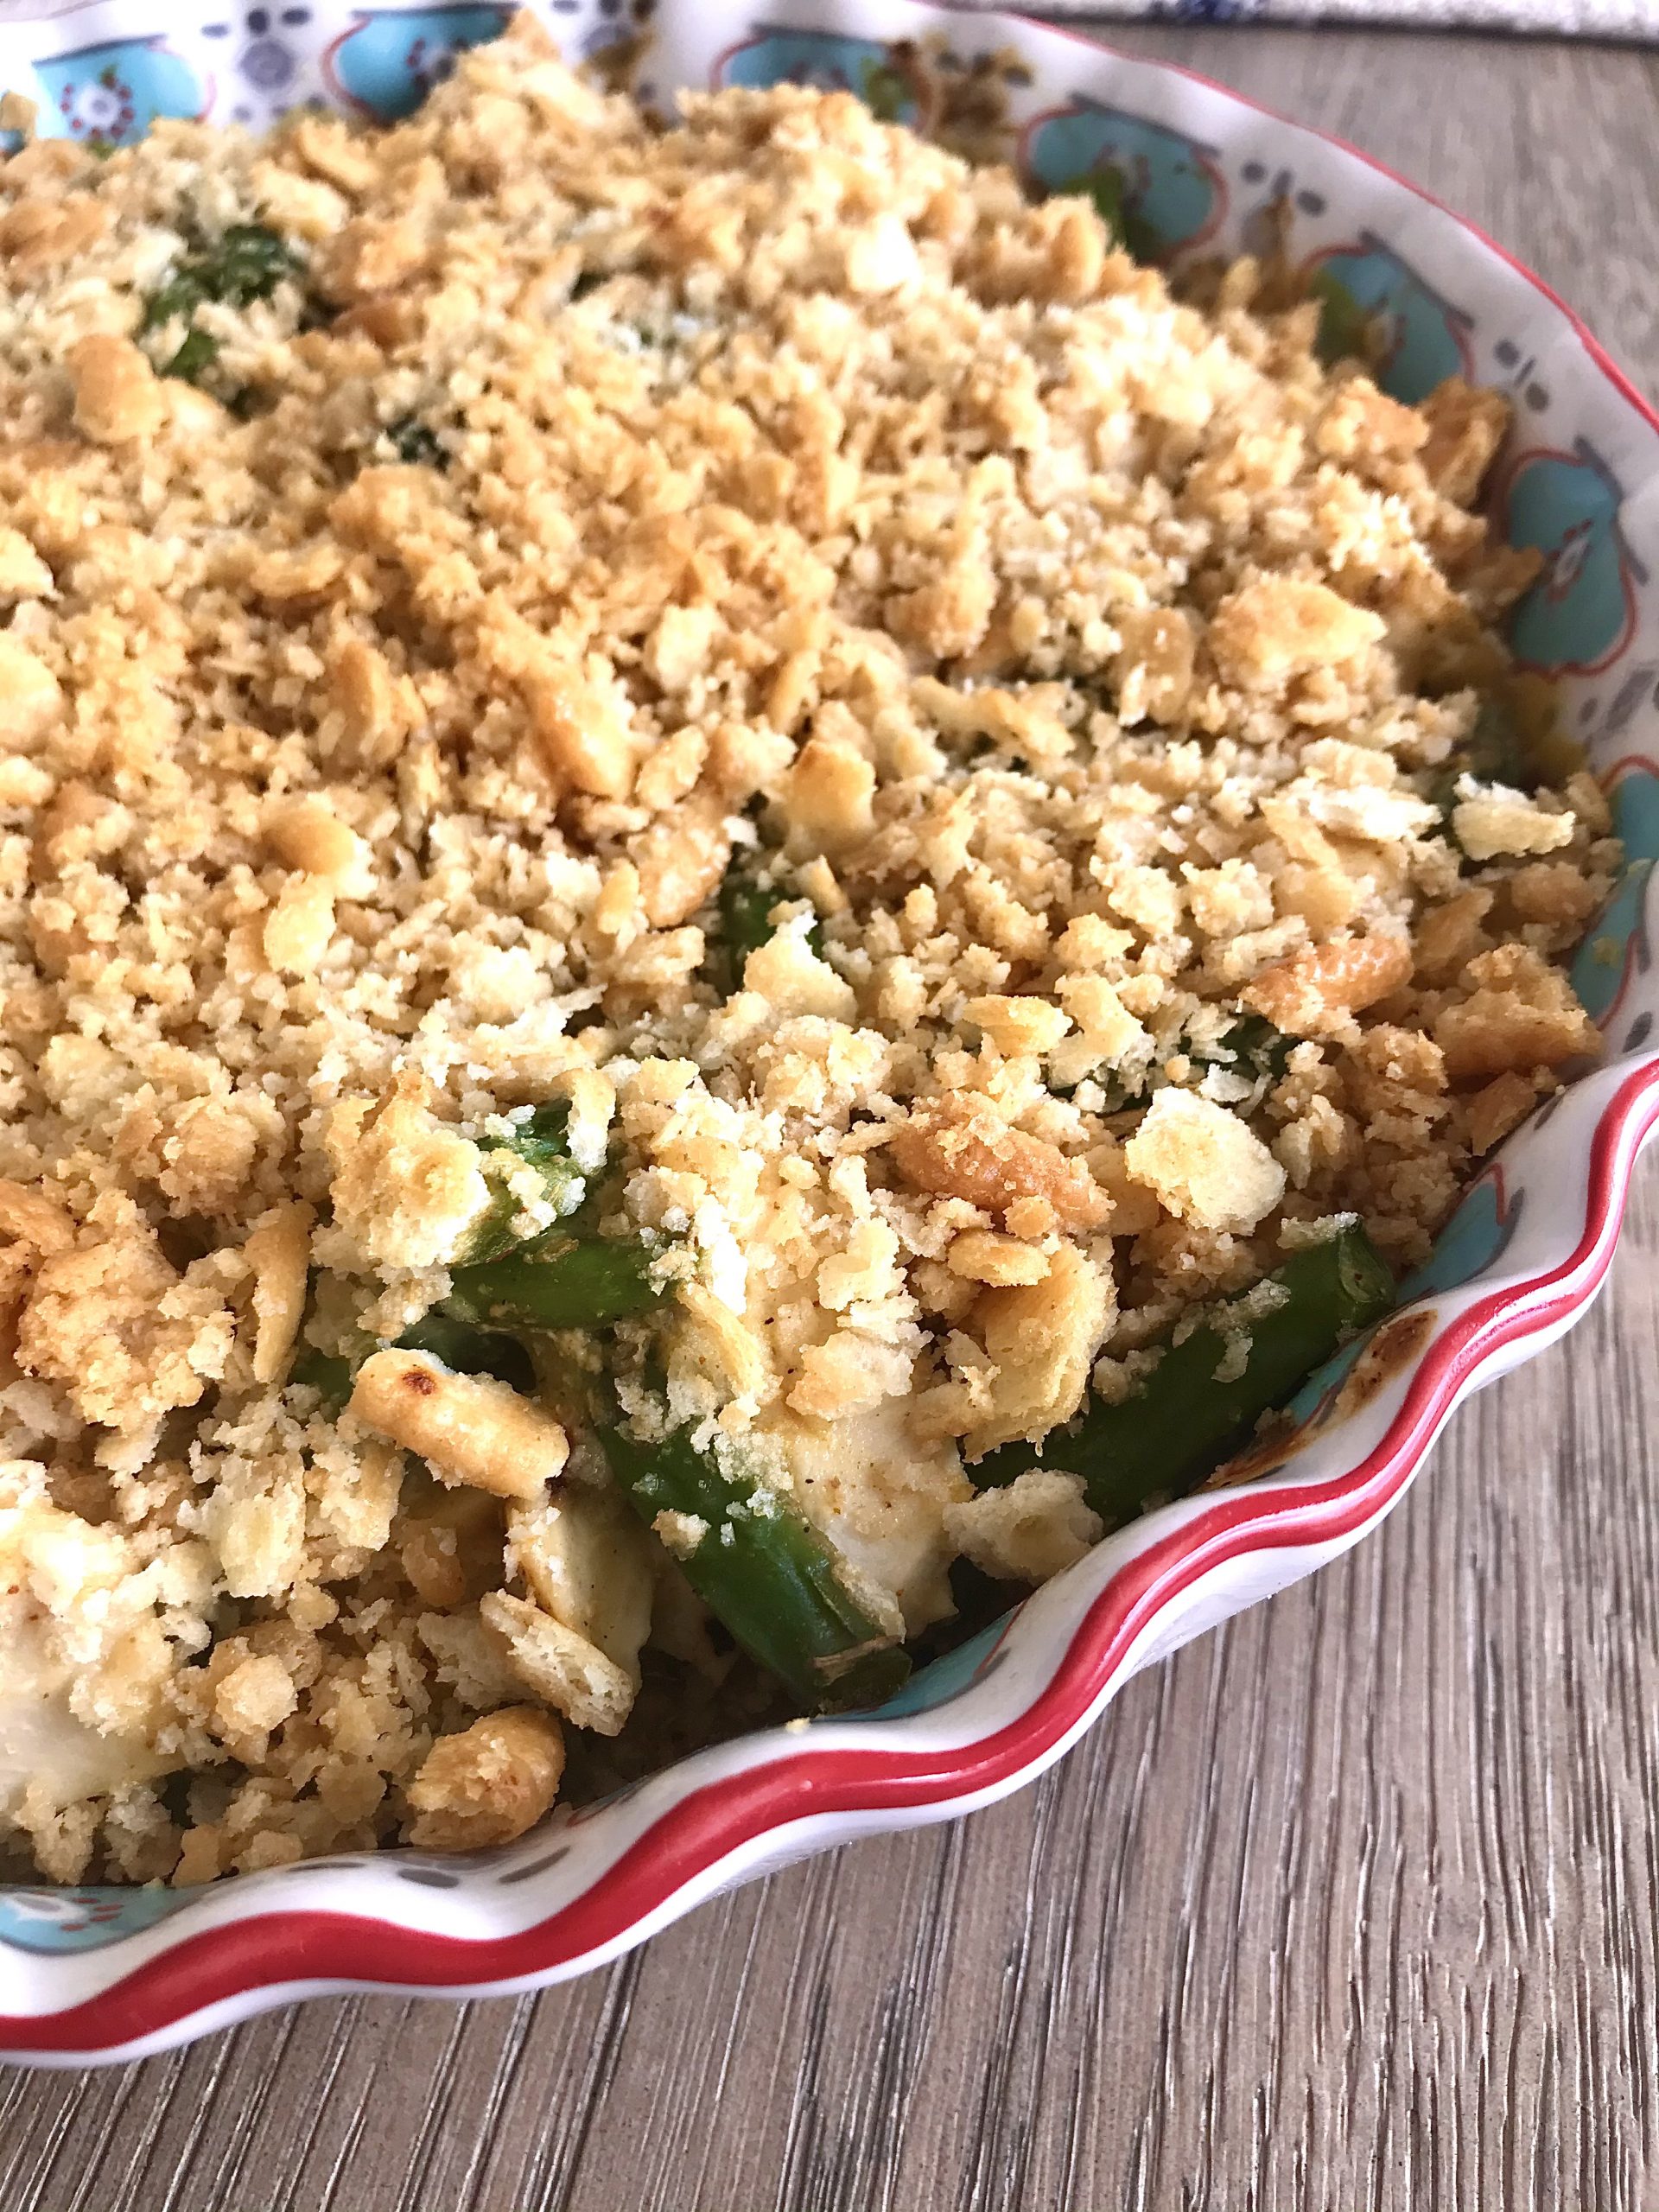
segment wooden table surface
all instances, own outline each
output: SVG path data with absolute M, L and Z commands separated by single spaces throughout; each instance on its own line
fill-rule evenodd
M 106 2072 L 0 2075 L 0 2207 L 6 2212 L 1649 2212 L 1659 2202 L 1659 1516 L 1652 1440 L 1659 1408 L 1659 1185 L 1640 1184 L 1609 1294 L 1572 1338 L 1460 1413 L 1409 1499 L 1357 1553 L 1135 1681 L 1078 1750 L 1035 1788 L 966 1822 L 846 1848 L 719 1900 L 608 1972 L 538 1997 L 454 2006 L 376 1999 L 321 2002 L 265 2018 L 175 2055 Z M 1220 28 L 1116 32 L 1121 44 L 1188 63 L 1421 175 L 1541 270 L 1650 392 L 1659 372 L 1659 60 L 1631 50 L 1478 39 Z

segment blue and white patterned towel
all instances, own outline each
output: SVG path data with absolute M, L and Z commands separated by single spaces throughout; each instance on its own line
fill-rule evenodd
M 1291 24 L 1318 22 L 1362 27 L 1445 29 L 1659 42 L 1659 0 L 1039 0 L 1040 13 L 1047 17 L 1086 16 L 1095 19 Z M 962 6 L 1008 4 L 1008 0 L 952 0 Z

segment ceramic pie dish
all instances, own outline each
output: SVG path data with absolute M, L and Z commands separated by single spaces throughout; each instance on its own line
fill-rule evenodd
M 1510 626 L 1517 658 L 1548 682 L 1605 785 L 1627 855 L 1625 874 L 1579 954 L 1573 980 L 1605 1037 L 1604 1063 L 1542 1107 L 1489 1164 L 1370 1345 L 1351 1347 L 1304 1388 L 1294 1441 L 1249 1485 L 1201 1494 L 1123 1530 L 872 1713 L 794 1725 L 702 1751 L 602 1802 L 562 1813 L 514 1846 L 461 1859 L 405 1850 L 315 1860 L 195 1890 L 0 1890 L 0 2053 L 59 2064 L 141 2055 L 299 1996 L 365 1987 L 466 1997 L 535 1987 L 602 1964 L 723 1887 L 852 1836 L 955 1816 L 1018 1788 L 1065 1751 L 1135 1670 L 1356 1543 L 1399 1499 L 1458 1401 L 1554 1338 L 1586 1309 L 1607 1273 L 1637 1154 L 1659 1116 L 1659 991 L 1648 939 L 1659 830 L 1659 422 L 1564 306 L 1482 235 L 1363 156 L 1184 73 L 1004 16 L 954 17 L 921 7 L 777 8 L 758 22 L 735 7 L 688 8 L 641 29 L 556 0 L 546 11 L 563 41 L 647 102 L 664 105 L 676 87 L 801 80 L 852 87 L 918 129 L 970 108 L 988 152 L 1014 162 L 1035 190 L 1075 188 L 1110 172 L 1143 248 L 1168 264 L 1286 234 L 1294 260 L 1387 329 L 1386 389 L 1412 401 L 1454 372 L 1510 392 L 1516 416 L 1491 492 L 1500 530 L 1544 560 Z M 180 27 L 160 0 L 27 19 L 27 4 L 0 8 L 0 86 L 33 99 L 50 131 L 118 143 L 163 113 L 252 123 L 309 97 L 385 116 L 413 106 L 458 46 L 495 35 L 509 11 L 496 6 L 284 10 L 239 41 L 232 22 Z

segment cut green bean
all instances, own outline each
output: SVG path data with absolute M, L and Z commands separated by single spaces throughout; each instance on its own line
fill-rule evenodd
M 759 881 L 749 866 L 734 862 L 726 870 L 718 898 L 721 943 L 740 965 L 747 953 L 767 942 L 772 933 L 770 914 L 779 900 L 779 892 L 770 884 Z
M 1224 1314 L 1165 1348 L 1157 1364 L 1132 1395 L 1112 1404 L 1092 1396 L 1072 1424 L 1048 1434 L 1041 1449 L 1025 1442 L 1000 1446 L 967 1471 L 978 1489 L 1001 1486 L 1039 1463 L 1064 1469 L 1083 1478 L 1089 1502 L 1109 1528 L 1123 1524 L 1152 1504 L 1191 1490 L 1249 1439 L 1262 1414 L 1283 1405 L 1302 1382 L 1345 1341 L 1389 1310 L 1394 1287 L 1389 1270 L 1360 1229 L 1354 1227 L 1297 1253 L 1268 1279 L 1282 1294 L 1269 1312 L 1254 1313 L 1246 1300 L 1233 1301 L 1234 1324 Z M 1243 1336 L 1249 1351 L 1236 1376 L 1217 1379 Z
M 527 1202 L 537 1209 L 550 1209 L 554 1221 L 565 1221 L 581 1207 L 588 1195 L 588 1179 L 571 1158 L 568 1140 L 569 1109 L 562 1101 L 541 1105 L 508 1136 L 486 1136 L 479 1141 L 486 1174 L 495 1185 L 492 1205 L 470 1234 L 461 1259 L 469 1265 L 490 1261 L 543 1236 L 550 1224 L 544 1216 L 524 1236 L 514 1225 L 526 1217 Z M 531 1171 L 528 1179 L 513 1171 L 518 1167 Z
M 747 955 L 768 942 L 774 932 L 771 915 L 779 906 L 788 902 L 791 893 L 770 880 L 768 872 L 774 856 L 748 849 L 739 849 L 728 864 L 717 896 L 718 928 L 711 933 L 704 972 L 723 995 L 729 996 L 741 987 Z M 808 932 L 808 942 L 815 954 L 823 954 L 822 928 L 815 922 Z
M 300 274 L 303 265 L 281 235 L 263 224 L 231 225 L 218 239 L 181 257 L 165 283 L 147 301 L 141 327 L 147 331 L 181 319 L 189 326 L 160 373 L 198 385 L 221 351 L 219 340 L 191 320 L 204 303 L 213 302 L 240 307 L 270 297 L 283 278 Z
M 207 301 L 243 306 L 270 297 L 283 277 L 299 274 L 302 264 L 281 234 L 261 224 L 230 225 L 216 241 L 203 245 L 178 260 L 166 283 L 147 302 L 142 327 L 149 330 L 175 317 L 188 317 Z
M 1510 715 L 1496 702 L 1489 701 L 1482 706 L 1469 735 L 1456 747 L 1449 760 L 1437 772 L 1428 785 L 1427 797 L 1440 812 L 1450 836 L 1455 807 L 1459 804 L 1457 785 L 1465 774 L 1483 784 L 1497 783 L 1529 791 L 1535 787 L 1539 778 L 1525 739 Z
M 301 1344 L 291 1361 L 287 1379 L 289 1385 L 315 1389 L 330 1408 L 342 1407 L 351 1394 L 354 1370 L 353 1362 L 344 1357 L 327 1354 L 308 1344 Z
M 1193 1057 L 1224 1065 L 1245 1076 L 1257 1079 L 1276 1081 L 1285 1074 L 1289 1055 L 1302 1040 L 1279 1030 L 1262 1015 L 1249 1014 L 1239 1017 L 1224 1032 L 1217 1041 L 1220 1051 Z M 1220 1058 L 1222 1052 L 1228 1056 L 1224 1062 Z
M 1092 202 L 1113 239 L 1138 262 L 1154 264 L 1161 257 L 1166 242 L 1134 206 L 1126 175 L 1121 168 L 1111 165 L 1096 168 L 1080 184 L 1068 188 L 1081 189 Z
M 651 1272 L 658 1253 L 645 1243 L 632 1240 L 553 1236 L 486 1262 L 454 1268 L 445 1310 L 454 1318 L 474 1324 L 548 1332 L 572 1328 L 598 1328 L 652 1309 L 667 1295 Z
M 397 1348 L 427 1351 L 455 1374 L 491 1376 L 524 1393 L 532 1391 L 535 1384 L 535 1365 L 523 1345 L 513 1336 L 480 1328 L 434 1308 L 396 1339 Z M 350 1398 L 357 1367 L 378 1347 L 366 1340 L 358 1357 L 327 1354 L 308 1344 L 301 1345 L 290 1366 L 288 1382 L 316 1389 L 327 1404 L 336 1410 Z
M 533 1393 L 536 1379 L 534 1363 L 524 1345 L 510 1334 L 483 1329 L 434 1308 L 397 1338 L 397 1348 L 425 1351 L 456 1374 L 491 1376 L 526 1395 Z
M 1343 283 L 1326 270 L 1321 270 L 1310 280 L 1309 295 L 1319 302 L 1320 316 L 1315 346 L 1321 360 L 1329 365 L 1350 358 L 1369 365 L 1374 357 L 1376 311 L 1361 304 Z
M 906 109 L 915 104 L 916 90 L 903 71 L 887 60 L 865 61 L 861 73 L 861 95 L 874 116 L 880 121 L 895 124 L 904 120 Z
M 449 466 L 450 454 L 435 431 L 414 415 L 401 416 L 385 426 L 385 434 L 401 461 L 409 465 L 425 466 L 442 472 Z
M 220 350 L 219 340 L 199 327 L 191 327 L 160 372 L 164 376 L 199 386 L 204 372 L 217 359 Z
M 703 1526 L 692 1548 L 675 1553 L 690 1586 L 749 1656 L 779 1679 L 804 1707 L 819 1710 L 870 1705 L 893 1693 L 907 1677 L 910 1663 L 901 1645 L 871 1618 L 841 1578 L 830 1546 L 791 1503 L 759 1477 L 728 1471 L 694 1446 L 684 1429 L 645 1444 L 619 1426 L 598 1432 L 613 1477 L 648 1526 L 665 1511 L 688 1517 L 682 1528 Z
M 1173 1048 L 1204 1066 L 1221 1066 L 1251 1081 L 1277 1082 L 1285 1073 L 1289 1056 L 1301 1040 L 1280 1031 L 1263 1016 L 1249 1014 L 1238 1016 L 1211 1045 L 1201 1047 L 1179 1042 Z M 1095 1078 L 1104 1092 L 1104 1112 L 1122 1112 L 1164 1086 L 1161 1065 L 1155 1065 L 1136 1071 L 1132 1082 L 1111 1071 L 1101 1071 Z

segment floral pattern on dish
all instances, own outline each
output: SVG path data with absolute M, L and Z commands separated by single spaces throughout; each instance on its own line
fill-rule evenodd
M 44 135 L 71 137 L 93 149 L 105 151 L 140 138 L 158 117 L 195 118 L 205 115 L 211 103 L 211 90 L 160 35 L 113 41 L 36 61 L 37 125 Z
M 512 15 L 511 7 L 490 4 L 356 10 L 356 20 L 334 40 L 323 56 L 324 78 L 340 99 L 361 111 L 382 120 L 395 120 L 411 112 L 453 68 L 458 53 L 500 35 Z
M 1228 202 L 1228 190 L 1213 148 L 1170 127 L 1084 96 L 1075 96 L 1065 107 L 1041 113 L 1025 127 L 1019 166 L 1029 182 L 1042 193 L 1084 193 L 1102 202 L 1137 258 L 1162 263 L 1205 241 L 1222 222 Z

